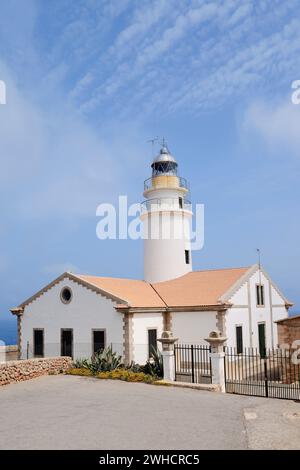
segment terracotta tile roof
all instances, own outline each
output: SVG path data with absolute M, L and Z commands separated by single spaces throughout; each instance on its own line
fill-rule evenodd
M 77 275 L 75 276 L 91 284 L 104 291 L 127 302 L 130 307 L 165 307 L 166 305 L 170 307 L 206 306 L 215 305 L 220 303 L 220 298 L 249 270 L 249 266 L 244 268 L 237 268 L 203 271 L 195 271 L 173 280 L 153 284 L 153 286 L 145 281 L 115 278 L 102 277 L 83 275 Z
M 194 271 L 176 279 L 159 283 L 153 285 L 158 294 L 163 298 L 167 305 L 171 307 L 184 306 L 204 306 L 215 305 L 220 302 L 220 297 L 226 293 L 249 269 L 248 266 L 243 268 L 237 268 L 202 271 Z
M 101 277 L 85 275 L 76 275 L 76 277 L 95 286 L 105 292 L 121 299 L 126 302 L 132 307 L 166 307 L 163 302 L 151 286 L 151 285 L 144 281 L 140 280 L 135 280 L 120 278 Z

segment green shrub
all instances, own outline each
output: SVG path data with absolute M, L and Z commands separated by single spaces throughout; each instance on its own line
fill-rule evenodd
M 133 361 L 130 362 L 132 363 L 123 366 L 124 369 L 129 371 L 138 373 L 139 372 L 143 372 L 144 367 L 138 364 Z
M 152 347 L 152 351 L 151 356 L 143 367 L 143 373 L 148 374 L 158 378 L 162 378 L 163 376 L 163 360 L 161 352 L 157 349 Z

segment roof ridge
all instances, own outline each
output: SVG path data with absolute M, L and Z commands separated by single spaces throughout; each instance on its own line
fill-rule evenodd
M 203 272 L 220 271 L 231 270 L 244 269 L 248 269 L 252 267 L 252 265 L 247 266 L 232 267 L 224 268 L 216 268 L 210 269 L 198 270 L 194 270 L 187 274 L 189 274 L 197 272 Z
M 169 307 L 165 300 L 164 299 L 158 292 L 155 288 L 152 283 L 148 283 L 147 281 L 147 284 L 149 284 L 157 295 L 162 301 L 167 308 L 169 308 Z
M 92 277 L 100 279 L 109 279 L 118 280 L 135 281 L 139 281 L 144 282 L 148 284 L 145 280 L 141 279 L 131 278 L 122 277 L 106 276 L 101 276 L 90 274 L 75 274 L 76 276 L 81 277 Z M 73 274 L 72 272 L 71 274 Z

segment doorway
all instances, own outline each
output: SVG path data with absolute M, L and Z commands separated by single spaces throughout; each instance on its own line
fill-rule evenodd
M 157 329 L 148 329 L 148 358 L 151 358 L 155 353 L 157 350 Z
M 61 329 L 61 356 L 68 356 L 73 358 L 73 329 Z
M 259 347 L 259 351 L 261 358 L 265 358 L 266 356 L 266 342 L 265 327 L 265 323 L 259 323 L 258 326 Z
M 33 332 L 33 349 L 34 357 L 44 357 L 44 330 L 42 329 L 34 329 Z

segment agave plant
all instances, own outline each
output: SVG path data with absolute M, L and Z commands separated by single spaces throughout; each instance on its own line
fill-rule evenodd
M 90 360 L 85 358 L 79 358 L 74 361 L 74 367 L 77 368 L 89 368 L 90 364 Z
M 163 361 L 161 352 L 156 348 L 152 346 L 151 356 L 150 357 L 143 368 L 144 373 L 147 374 L 158 377 L 163 377 Z
M 138 364 L 133 361 L 131 361 L 131 363 L 123 366 L 125 370 L 132 371 L 130 372 L 138 373 L 143 372 L 143 366 L 142 366 Z
M 93 373 L 105 371 L 110 371 L 114 370 L 118 368 L 122 365 L 122 357 L 115 352 L 112 351 L 111 345 L 96 354 L 92 357 L 90 362 L 88 363 L 88 367 Z

